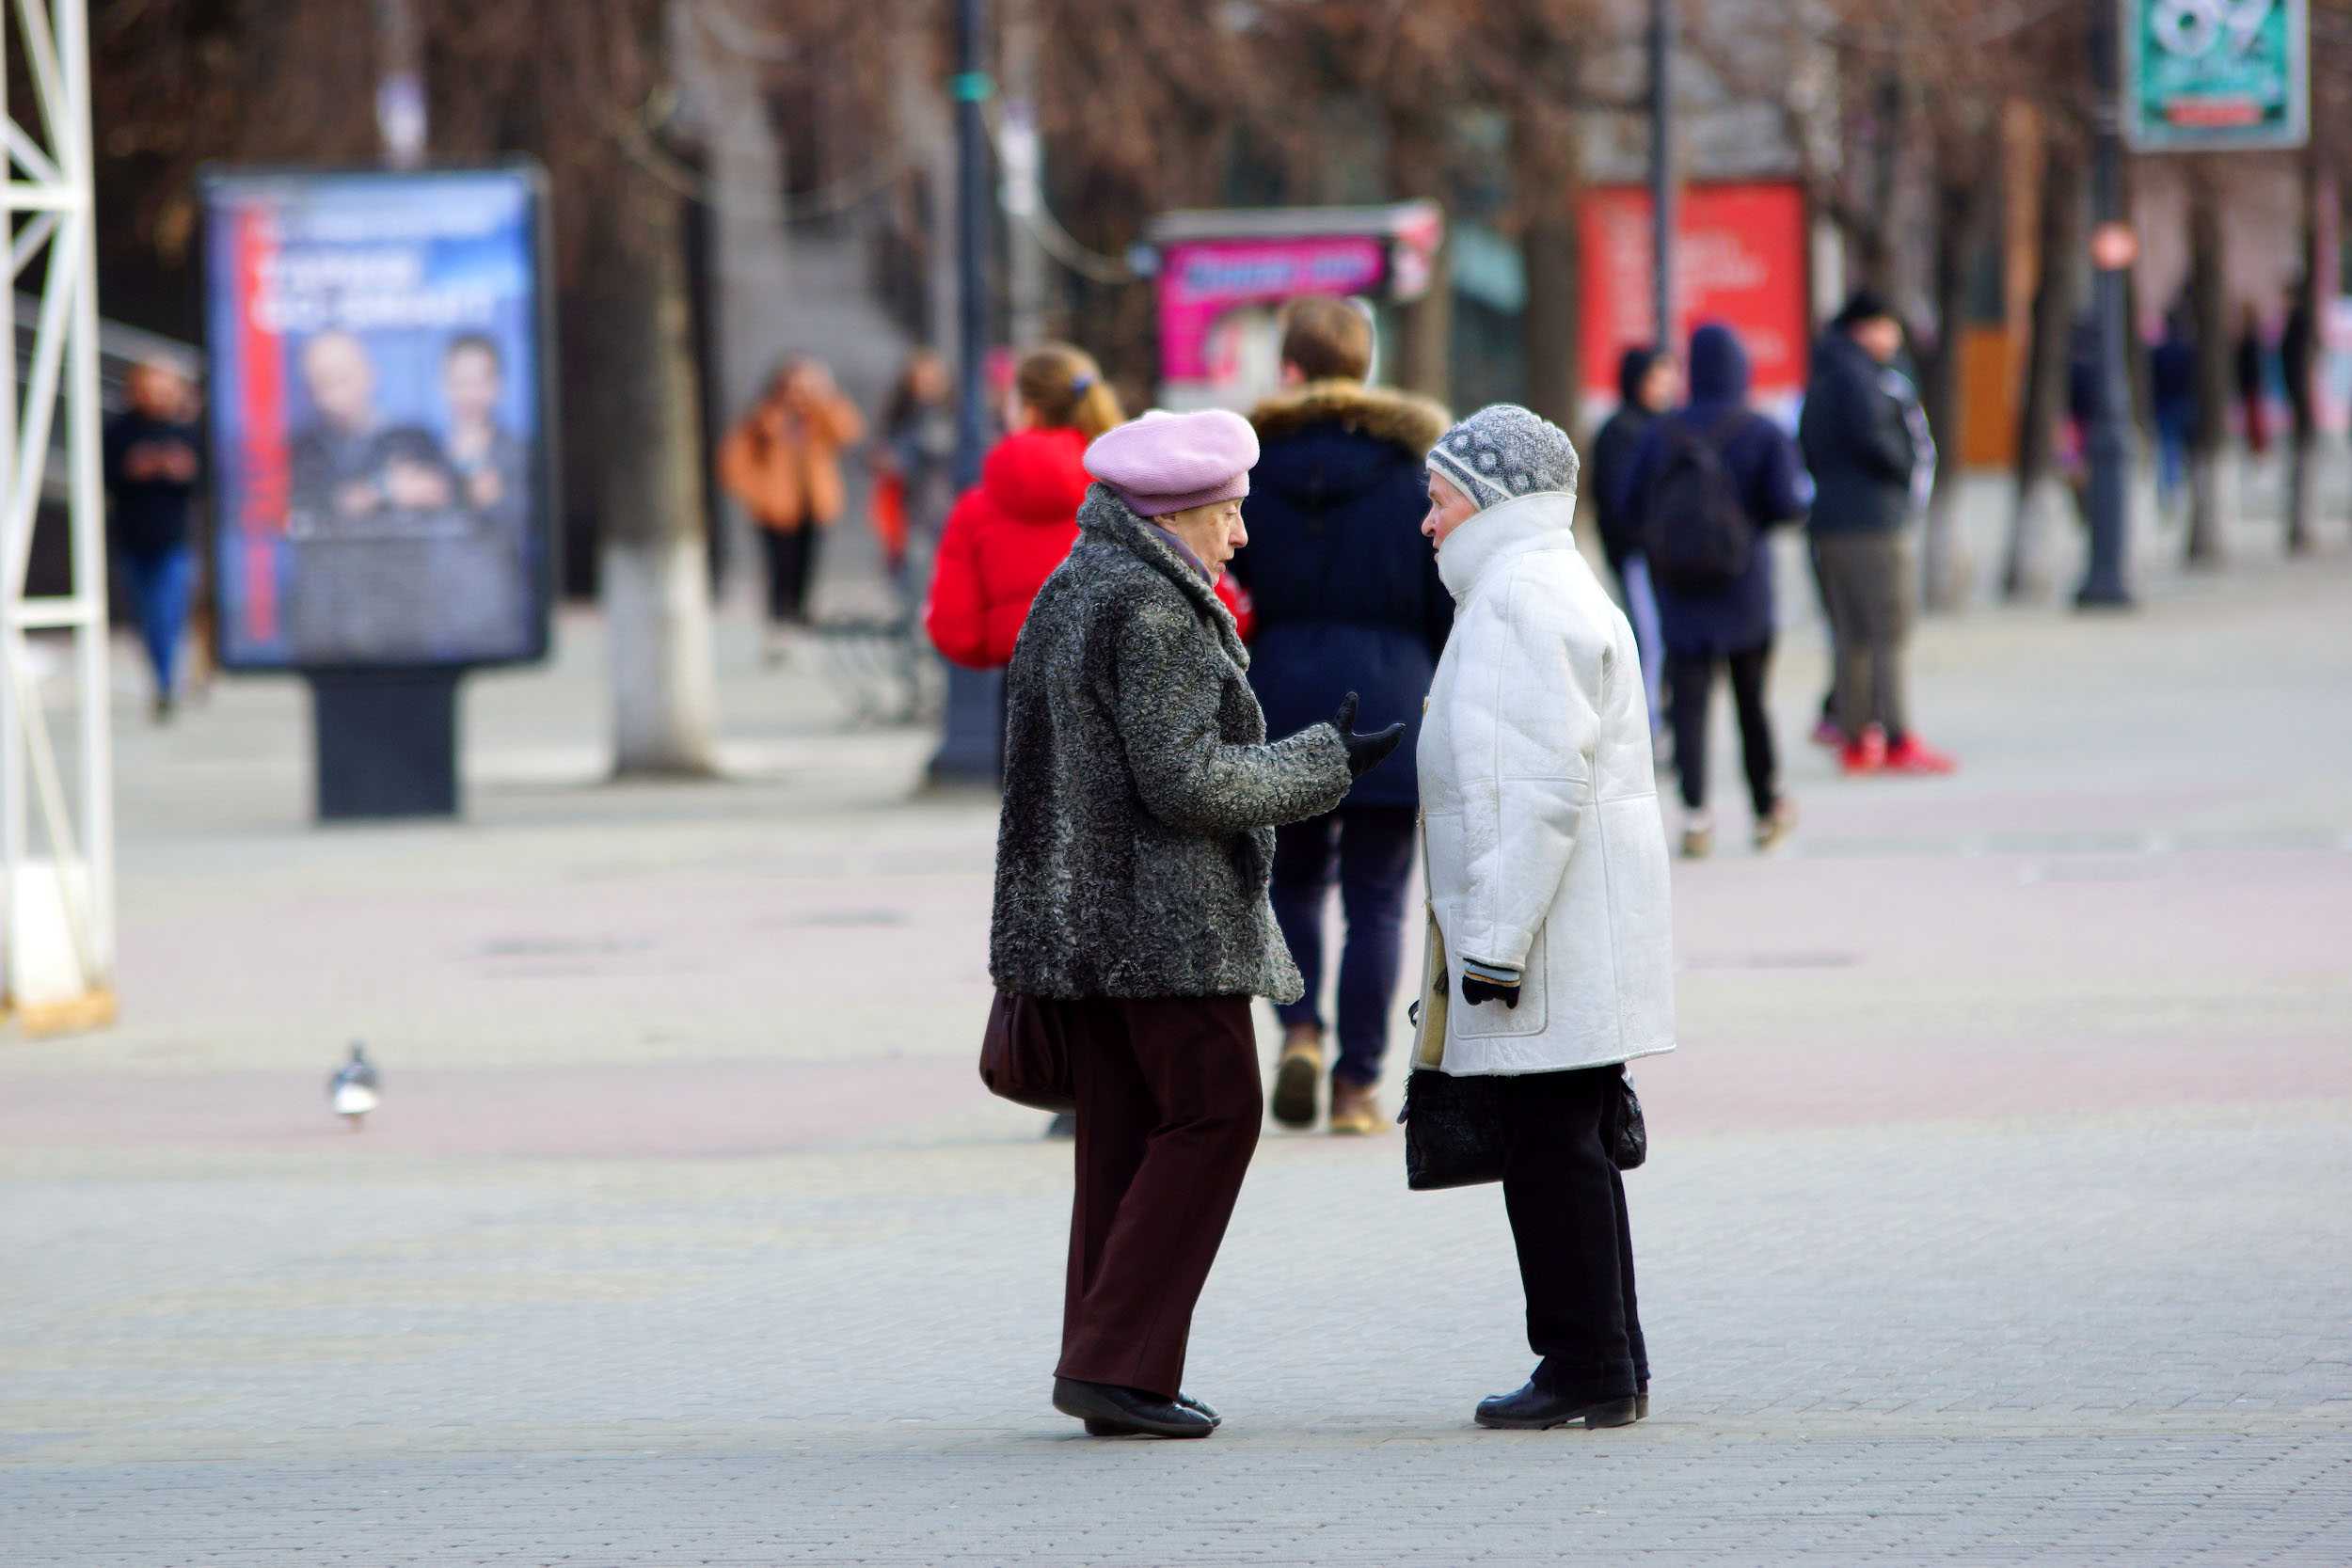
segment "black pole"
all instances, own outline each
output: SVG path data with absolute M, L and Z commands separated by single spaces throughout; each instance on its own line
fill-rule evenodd
M 2093 307 L 2099 356 L 2097 405 L 2088 443 L 2090 465 L 2090 554 L 2086 576 L 2074 600 L 2079 608 L 2129 608 L 2133 601 L 2125 578 L 2129 540 L 2129 488 L 2133 452 L 2129 410 L 2126 248 L 2126 254 L 2099 253 L 2094 259 Z M 2093 3 L 2091 50 L 2097 101 L 2092 190 L 2094 233 L 2108 233 L 2127 220 L 2122 208 L 2119 38 L 2115 6 Z M 2049 258 L 2047 265 L 2068 265 L 2068 258 Z
M 1656 346 L 1670 353 L 1676 349 L 1675 263 L 1677 195 L 1673 140 L 1673 77 L 1676 23 L 1675 0 L 1652 0 L 1649 40 L 1651 160 L 1650 181 L 1653 208 L 1653 296 Z
M 958 0 L 956 10 L 957 71 L 952 84 L 956 103 L 958 293 L 957 359 L 960 380 L 956 479 L 960 489 L 977 483 L 986 448 L 987 289 L 986 280 L 987 214 L 992 201 L 982 106 L 993 88 L 984 64 L 985 0 Z M 932 784 L 993 785 L 1001 775 L 1003 672 L 959 669 L 949 669 L 941 745 L 927 769 Z
M 982 62 L 986 0 L 957 0 L 957 74 L 954 81 L 958 172 L 957 231 L 958 256 L 958 359 L 961 377 L 956 478 L 960 488 L 977 483 L 984 451 L 984 358 L 986 351 L 985 245 L 988 190 L 982 106 L 992 86 Z

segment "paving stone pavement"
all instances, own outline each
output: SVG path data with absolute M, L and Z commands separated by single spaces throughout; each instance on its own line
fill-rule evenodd
M 1969 766 L 1956 780 L 1842 785 L 1808 752 L 1788 761 L 1807 821 L 1791 853 L 1677 868 L 1685 1051 L 1640 1069 L 1656 1152 L 1629 1183 L 1657 1385 L 1653 1419 L 1620 1433 L 1481 1433 L 1470 1407 L 1526 1373 L 1516 1269 L 1496 1193 L 1406 1194 L 1396 1142 L 1267 1133 L 1196 1326 L 1190 1384 L 1228 1417 L 1206 1444 L 1088 1441 L 1048 1408 L 1070 1154 L 972 1082 L 990 842 L 984 804 L 901 800 L 921 737 L 843 734 L 806 681 L 764 682 L 736 648 L 728 695 L 746 778 L 731 785 L 591 791 L 569 780 L 594 736 L 593 627 L 548 677 L 485 684 L 471 705 L 475 807 L 465 827 L 313 833 L 299 825 L 300 706 L 284 688 L 234 688 L 178 732 L 124 731 L 125 1020 L 102 1039 L 0 1045 L 0 1566 L 239 1568 L 248 1564 L 1290 1563 L 2352 1563 L 2352 560 L 2158 583 L 2134 621 L 1999 613 L 1929 628 L 1918 705 Z M 376 1038 L 389 1074 L 385 1109 L 356 1135 L 326 1117 L 323 1076 L 347 1032 Z M 907 955 L 888 995 L 843 993 L 848 957 L 883 942 Z M 1797 735 L 1820 657 L 1796 636 L 1781 671 L 1783 733 Z

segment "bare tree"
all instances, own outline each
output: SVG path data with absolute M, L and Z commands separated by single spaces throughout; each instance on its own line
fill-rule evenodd
M 2208 157 L 2199 157 L 2188 165 L 2190 272 L 2187 283 L 2196 353 L 2197 413 L 2189 451 L 2189 514 L 2185 556 L 2190 565 L 2218 566 L 2222 560 L 2223 470 L 2228 459 L 2227 412 L 2232 395 L 2232 355 L 2225 277 L 2225 254 L 2218 171 Z

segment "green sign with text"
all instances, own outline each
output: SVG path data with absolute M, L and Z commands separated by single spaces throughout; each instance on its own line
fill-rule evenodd
M 2123 133 L 2134 148 L 2150 151 L 2198 151 L 2299 147 L 2307 137 L 2309 111 L 2307 0 L 2122 0 L 2124 50 Z

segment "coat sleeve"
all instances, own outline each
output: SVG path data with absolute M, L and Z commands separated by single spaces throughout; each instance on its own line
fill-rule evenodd
M 1203 630 L 1189 611 L 1148 604 L 1127 617 L 1115 633 L 1114 715 L 1131 775 L 1147 811 L 1169 827 L 1214 835 L 1230 835 L 1318 816 L 1337 808 L 1352 784 L 1345 748 L 1328 724 L 1317 725 L 1277 743 L 1253 745 L 1224 742 L 1219 736 L 1217 687 L 1186 674 Z
M 1911 437 L 1898 404 L 1865 374 L 1842 373 L 1826 378 L 1825 389 L 1832 402 L 1817 428 L 1826 443 L 1860 470 L 1883 483 L 1910 484 L 1915 460 Z
M 1814 484 L 1804 467 L 1799 448 L 1783 428 L 1763 416 L 1757 416 L 1766 432 L 1757 478 L 1757 490 L 1752 501 L 1756 515 L 1768 525 L 1801 519 L 1810 509 L 1814 495 Z
M 1566 610 L 1528 581 L 1514 581 L 1501 619 L 1481 618 L 1474 626 L 1477 641 L 1455 655 L 1464 660 L 1462 686 L 1446 725 L 1464 806 L 1464 890 L 1447 942 L 1466 964 L 1514 974 L 1523 972 L 1537 931 L 1548 917 L 1575 851 L 1592 796 L 1594 756 L 1599 733 L 1598 660 L 1579 657 L 1579 634 Z
M 943 531 L 926 610 L 925 626 L 936 649 L 952 663 L 981 670 L 992 666 L 987 655 L 987 615 L 979 567 L 977 523 L 973 515 L 973 498 L 969 495 L 952 512 Z

